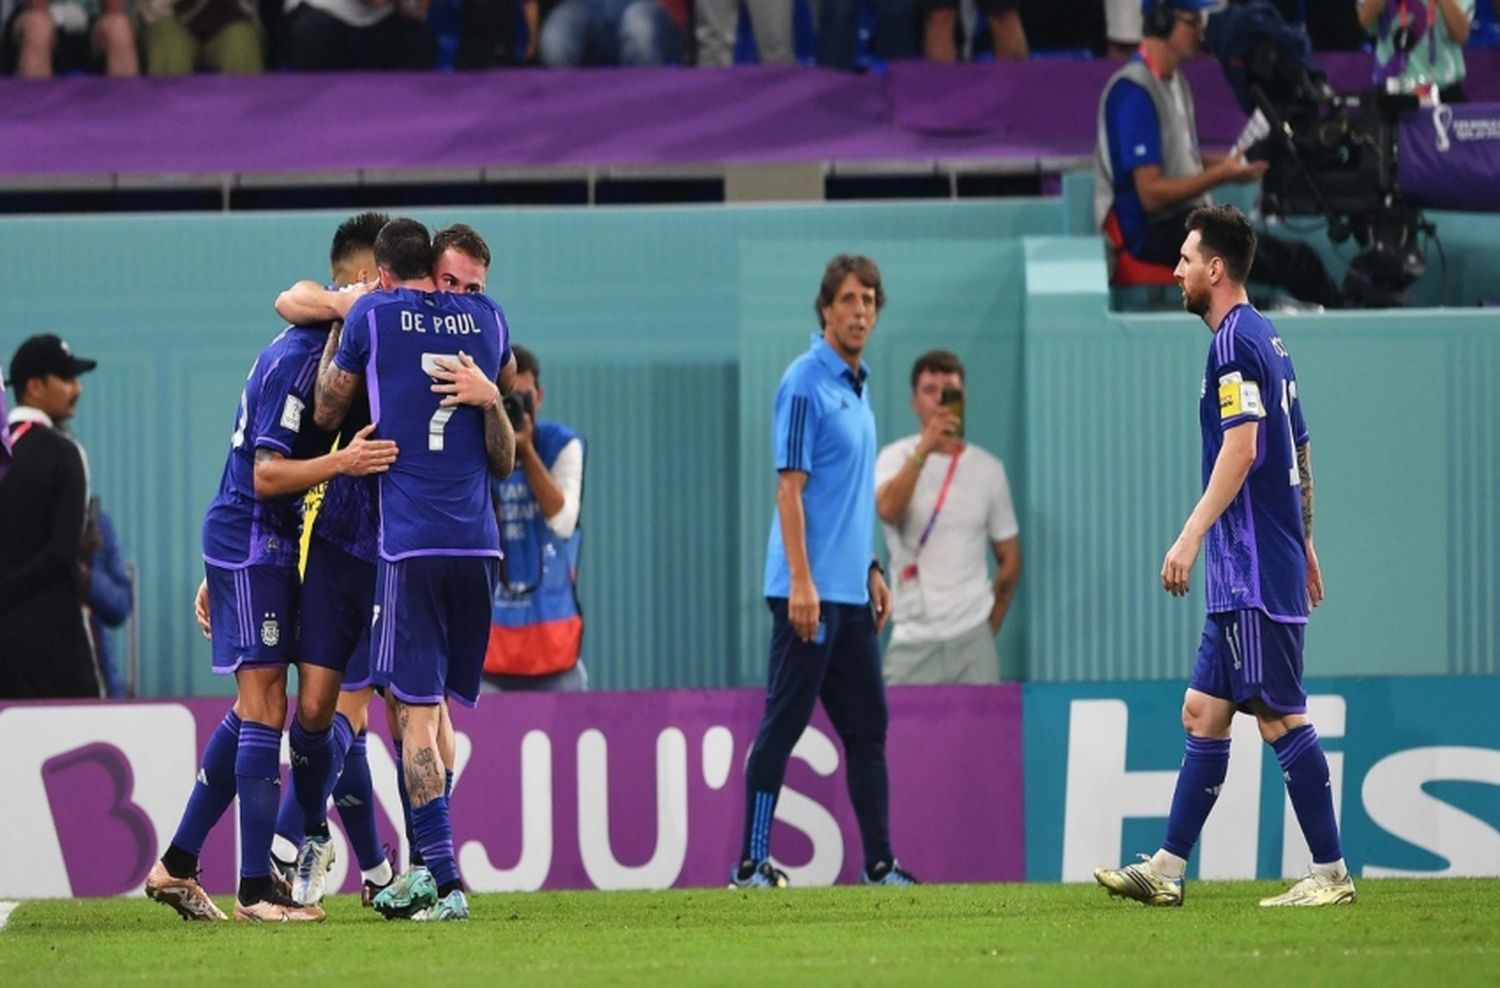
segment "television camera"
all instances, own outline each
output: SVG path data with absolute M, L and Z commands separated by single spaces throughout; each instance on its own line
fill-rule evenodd
M 1350 304 L 1372 307 L 1405 305 L 1407 289 L 1426 271 L 1425 253 L 1418 236 L 1436 233 L 1419 208 L 1403 197 L 1396 175 L 1397 115 L 1416 106 L 1415 97 L 1380 94 L 1336 94 L 1311 57 L 1307 38 L 1287 24 L 1269 0 L 1252 0 L 1214 13 L 1206 29 L 1207 46 L 1221 64 L 1239 105 L 1248 115 L 1259 111 L 1269 125 L 1269 134 L 1251 147 L 1247 157 L 1270 162 L 1262 187 L 1262 211 L 1271 217 L 1326 216 L 1330 241 L 1340 244 L 1352 237 L 1361 249 L 1352 261 L 1342 289 Z

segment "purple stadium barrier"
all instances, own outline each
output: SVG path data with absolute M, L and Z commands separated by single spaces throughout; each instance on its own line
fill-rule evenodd
M 46 82 L 0 79 L 0 177 L 153 173 L 181 174 L 388 169 L 650 165 L 840 161 L 1020 160 L 1077 159 L 1093 154 L 1098 91 L 1116 64 L 1105 59 L 964 65 L 896 63 L 886 75 L 854 75 L 800 67 L 743 67 L 731 70 L 500 71 L 454 74 L 341 74 L 115 80 L 80 76 Z M 1201 57 L 1186 68 L 1197 95 L 1199 125 L 1205 148 L 1226 147 L 1244 123 L 1215 62 Z M 1500 52 L 1470 52 L 1468 91 L 1475 100 L 1500 100 Z M 1368 55 L 1319 55 L 1337 89 L 1356 92 L 1370 84 Z
M 758 690 L 486 696 L 476 711 L 458 709 L 459 769 L 453 804 L 455 843 L 466 880 L 479 891 L 546 888 L 650 888 L 721 885 L 739 852 L 743 802 L 743 765 L 762 710 Z M 201 749 L 229 705 L 223 698 L 172 702 L 0 704 L 0 790 L 7 794 L 0 825 L 0 897 L 95 896 L 135 892 L 176 825 Z M 926 881 L 1004 881 L 1024 878 L 1020 688 L 1002 686 L 905 688 L 890 691 L 889 757 L 894 845 L 903 862 Z M 844 783 L 841 747 L 821 710 L 792 759 L 774 833 L 775 854 L 799 886 L 856 881 L 863 858 Z M 378 711 L 369 751 L 382 840 L 397 845 L 400 815 L 392 756 Z M 237 830 L 233 806 L 203 848 L 203 881 L 212 893 L 231 892 L 236 874 Z M 332 886 L 355 891 L 359 877 L 333 813 L 339 852 Z

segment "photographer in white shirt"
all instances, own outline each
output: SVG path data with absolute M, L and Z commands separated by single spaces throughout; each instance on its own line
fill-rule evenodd
M 963 364 L 954 353 L 938 349 L 920 356 L 913 366 L 911 406 L 921 425 L 921 431 L 884 447 L 876 462 L 876 507 L 884 527 L 890 559 L 894 630 L 885 657 L 885 680 L 889 685 L 999 682 L 999 659 L 995 641 L 1011 603 L 1022 571 L 1018 528 L 1004 466 L 998 458 L 962 438 Z M 992 551 L 998 563 L 993 580 L 988 575 L 988 556 Z

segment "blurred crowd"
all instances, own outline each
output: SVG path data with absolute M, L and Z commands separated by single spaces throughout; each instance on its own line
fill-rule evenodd
M 1141 41 L 1141 0 L 0 0 L 5 35 L 0 58 L 5 73 L 27 78 L 89 73 L 120 76 L 281 71 L 478 69 L 526 65 L 544 66 L 806 64 L 847 71 L 877 70 L 890 61 L 921 59 L 945 62 L 1054 56 L 1086 57 L 1130 54 Z M 1393 40 L 1414 42 L 1441 23 L 1459 44 L 1494 46 L 1500 39 L 1489 0 L 1272 0 L 1287 19 L 1307 32 L 1316 50 L 1372 49 L 1390 58 Z M 1452 25 L 1476 23 L 1480 29 L 1453 31 Z

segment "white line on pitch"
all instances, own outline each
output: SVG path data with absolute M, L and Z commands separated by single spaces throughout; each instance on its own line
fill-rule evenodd
M 0 901 L 0 930 L 3 930 L 6 925 L 11 914 L 20 903 L 13 901 Z

